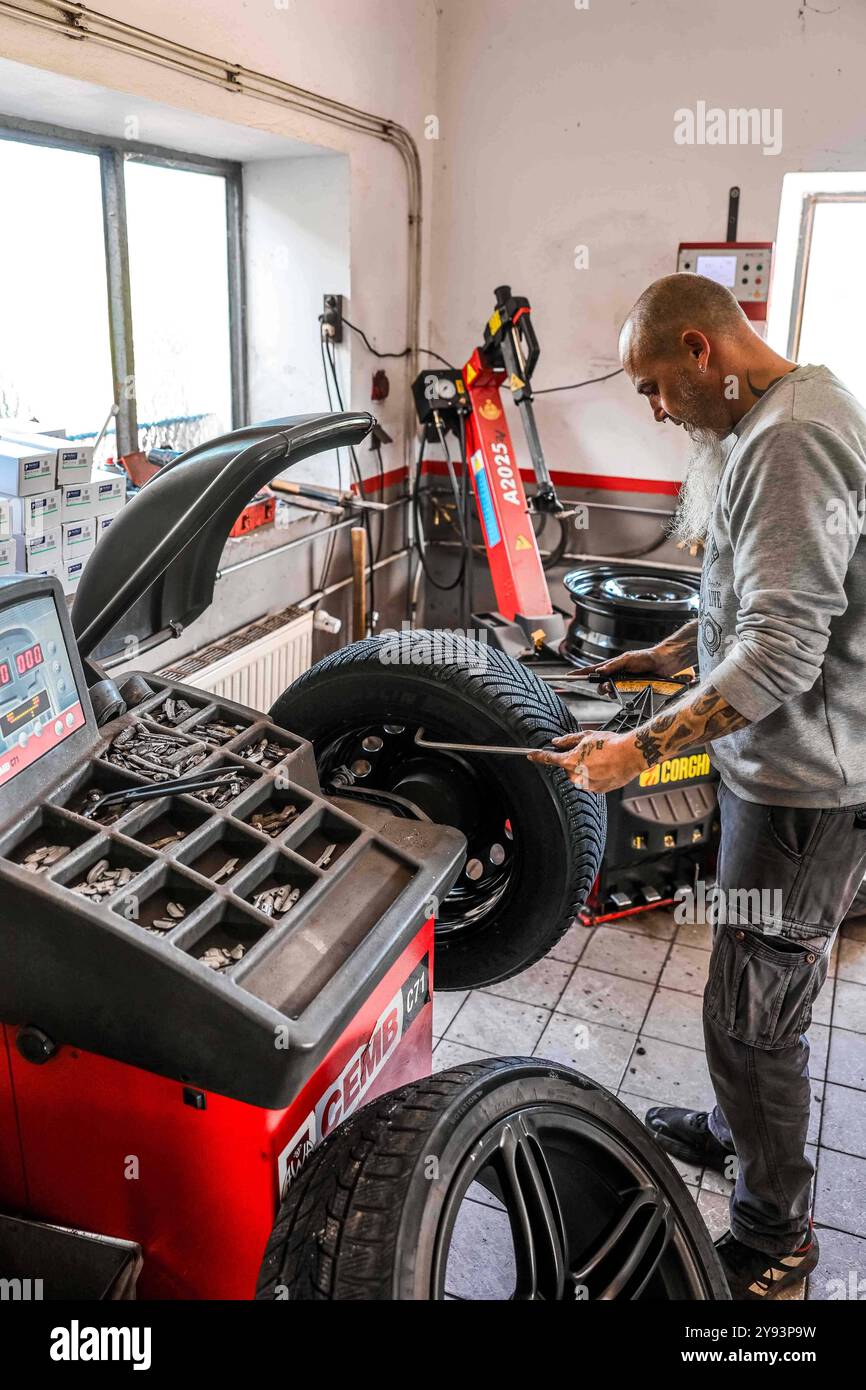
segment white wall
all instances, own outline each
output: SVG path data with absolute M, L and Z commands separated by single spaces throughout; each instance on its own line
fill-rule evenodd
M 319 320 L 324 293 L 350 294 L 350 168 L 346 157 L 334 156 L 257 161 L 244 167 L 244 193 L 250 418 L 253 423 L 278 416 L 307 413 L 328 408 L 321 356 Z M 297 476 L 321 476 L 317 459 L 300 466 Z
M 741 237 L 774 237 L 783 175 L 789 171 L 866 167 L 861 75 L 866 44 L 866 7 L 857 0 L 840 0 L 825 13 L 792 0 L 730 0 L 722 7 L 685 0 L 588 0 L 585 10 L 571 0 L 273 0 L 238 5 L 235 0 L 159 0 L 102 0 L 103 9 L 149 30 L 392 117 L 410 129 L 420 149 L 425 181 L 424 338 L 461 362 L 478 340 L 495 285 L 506 280 L 532 299 L 543 347 L 539 386 L 595 375 L 616 365 L 616 330 L 633 300 L 650 280 L 673 269 L 679 239 L 723 237 L 729 186 L 742 187 Z M 384 143 L 143 62 L 0 16 L 0 47 L 9 58 L 101 83 L 128 94 L 129 114 L 142 113 L 141 140 L 148 140 L 147 98 L 346 155 L 350 166 L 350 314 L 383 349 L 405 345 L 406 198 L 402 162 Z M 659 432 L 626 382 L 619 380 L 572 395 L 544 398 L 537 407 L 550 464 L 555 470 L 662 480 L 680 477 L 685 445 L 672 431 Z M 768 158 L 756 147 L 675 145 L 673 112 L 703 99 L 711 105 L 781 107 L 784 121 L 783 153 Z M 351 346 L 352 406 L 367 406 L 373 360 L 356 343 Z M 392 399 L 384 412 L 390 433 L 398 432 L 406 372 L 391 363 Z M 279 371 L 259 357 L 254 376 L 269 409 L 279 396 Z M 589 246 L 590 269 L 574 269 L 575 246 Z M 440 139 L 425 139 L 425 117 L 439 116 Z
M 429 226 L 433 150 L 424 137 L 424 119 L 434 108 L 436 13 L 434 0 L 263 0 L 251 5 L 232 0 L 149 0 L 145 7 L 133 0 L 101 0 L 99 10 L 164 37 L 358 106 L 404 125 L 420 145 L 425 187 L 425 215 Z M 389 144 L 150 63 L 0 16 L 0 50 L 6 58 L 95 83 L 128 94 L 125 110 L 116 112 L 118 135 L 123 136 L 125 117 L 139 118 L 138 138 L 143 142 L 164 140 L 164 127 L 149 129 L 150 102 L 160 102 L 337 152 L 348 158 L 351 174 L 348 215 L 351 232 L 351 301 L 346 312 L 383 348 L 401 350 L 406 344 L 407 222 L 406 180 L 400 156 Z M 344 371 L 351 360 L 352 406 L 368 407 L 373 359 L 352 342 L 340 354 Z M 400 412 L 395 403 L 405 389 L 406 371 L 396 363 L 389 364 L 395 400 L 388 427 L 396 442 L 391 467 L 403 461 Z M 73 128 L 82 115 L 70 101 L 63 122 Z M 265 374 L 260 361 L 257 388 L 266 391 Z M 273 402 L 276 379 L 272 375 L 266 393 Z M 319 369 L 305 361 L 302 371 Z M 315 161 L 323 175 L 328 165 Z
M 532 301 L 543 352 L 536 384 L 553 385 L 598 375 L 616 365 L 616 331 L 632 303 L 651 280 L 674 269 L 679 240 L 724 239 L 729 186 L 741 186 L 740 238 L 774 238 L 783 177 L 787 171 L 866 168 L 863 74 L 866 51 L 866 6 L 854 0 L 813 7 L 787 0 L 729 0 L 720 6 L 686 0 L 590 0 L 589 9 L 577 9 L 573 0 L 441 0 L 438 101 L 441 130 L 436 149 L 432 345 L 462 362 L 477 341 L 497 284 L 507 282 Z M 685 443 L 672 428 L 657 427 L 624 378 L 538 403 L 539 421 L 551 468 L 662 479 L 681 476 Z M 717 106 L 783 108 L 783 149 L 775 158 L 752 147 L 675 145 L 673 112 L 701 100 Z M 574 270 L 574 247 L 589 246 L 590 269 Z

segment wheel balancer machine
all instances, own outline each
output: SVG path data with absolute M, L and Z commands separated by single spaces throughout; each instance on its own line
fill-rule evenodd
M 74 635 L 57 581 L 25 576 L 0 581 L 0 1250 L 4 1275 L 40 1276 L 47 1297 L 114 1296 L 136 1284 L 145 1298 L 253 1298 L 260 1261 L 284 1188 L 313 1146 L 362 1103 L 431 1071 L 433 913 L 462 868 L 466 842 L 458 831 L 380 803 L 367 806 L 322 793 L 311 745 L 243 706 L 144 673 L 109 682 L 87 658 L 131 605 L 137 627 L 160 631 L 195 617 L 210 601 L 221 544 L 241 506 L 288 461 L 362 441 L 373 423 L 367 415 L 343 415 L 239 432 L 162 471 L 127 507 L 101 542 L 75 601 Z

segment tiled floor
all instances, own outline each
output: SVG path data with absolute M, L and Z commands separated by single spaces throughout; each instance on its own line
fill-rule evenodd
M 591 929 L 575 925 L 546 959 L 507 983 L 463 994 L 437 995 L 434 1002 L 434 1070 L 489 1055 L 534 1055 L 568 1064 L 606 1086 L 640 1116 L 654 1103 L 708 1109 L 714 1100 L 702 1044 L 701 999 L 709 957 L 709 927 L 676 925 L 670 913 L 658 912 Z M 811 1299 L 866 1298 L 866 918 L 843 927 L 824 990 L 816 1004 L 810 1037 L 813 1104 L 810 1134 L 816 1171 L 814 1214 L 821 1245 L 821 1262 L 804 1295 Z M 676 1162 L 714 1238 L 727 1229 L 729 1183 L 715 1173 Z M 803 1297 L 802 1284 L 791 1296 Z

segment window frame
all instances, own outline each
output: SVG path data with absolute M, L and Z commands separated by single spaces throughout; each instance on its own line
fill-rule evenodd
M 99 157 L 101 182 L 110 343 L 113 378 L 118 397 L 118 411 L 115 421 L 117 455 L 128 454 L 139 449 L 138 421 L 135 394 L 123 390 L 123 383 L 135 377 L 131 289 L 125 189 L 125 163 L 130 160 L 223 177 L 226 185 L 226 267 L 228 291 L 232 427 L 237 430 L 248 422 L 248 377 L 243 229 L 243 169 L 240 163 L 197 154 L 186 153 L 156 145 L 95 134 L 0 114 L 0 139 L 93 154 Z
M 787 355 L 790 360 L 798 360 L 802 330 L 816 207 L 821 204 L 866 203 L 866 190 L 858 192 L 829 191 L 804 194 L 802 200 L 788 332 Z

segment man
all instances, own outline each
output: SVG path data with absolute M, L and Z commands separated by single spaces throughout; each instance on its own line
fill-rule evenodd
M 863 736 L 863 684 L 866 677 L 866 548 L 858 542 L 866 497 L 866 413 L 828 369 L 788 362 L 759 339 L 729 291 L 702 276 L 677 274 L 653 283 L 630 312 L 619 341 L 624 369 L 658 421 L 682 425 L 695 443 L 675 522 L 676 534 L 705 544 L 700 617 L 657 647 L 602 663 L 600 671 L 673 674 L 698 661 L 701 681 L 636 732 L 576 734 L 557 740 L 561 753 L 532 756 L 567 769 L 573 781 L 600 794 L 621 787 L 657 762 L 705 743 L 720 774 L 721 837 L 713 941 L 703 1012 L 706 1052 L 717 1103 L 710 1114 L 665 1107 L 650 1110 L 645 1121 L 662 1146 L 682 1159 L 736 1174 L 729 1231 L 717 1245 L 735 1299 L 769 1299 L 816 1268 L 819 1247 L 809 1218 L 813 1167 L 805 1152 L 810 1104 L 807 1031 L 814 999 L 824 982 L 833 939 L 866 872 L 866 740 Z

